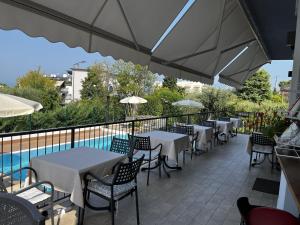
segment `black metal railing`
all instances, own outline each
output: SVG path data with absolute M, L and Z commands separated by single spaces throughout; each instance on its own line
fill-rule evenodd
M 258 131 L 267 124 L 266 118 L 263 113 L 257 113 L 241 112 L 237 113 L 215 112 L 198 113 L 172 116 L 155 117 L 125 121 L 74 126 L 39 130 L 0 134 L 0 174 L 12 173 L 12 171 L 17 170 L 25 166 L 29 166 L 31 158 L 62 151 L 66 151 L 72 148 L 81 147 L 85 146 L 104 150 L 108 150 L 113 136 L 117 136 L 126 138 L 128 133 L 133 135 L 154 130 L 167 130 L 169 126 L 178 123 L 183 123 L 196 124 L 206 120 L 209 118 L 213 119 L 217 119 L 224 116 L 238 116 L 243 120 L 244 124 L 243 128 L 238 129 L 240 133 L 249 133 L 253 131 Z M 21 187 L 26 174 L 20 173 L 5 179 L 6 186 L 10 187 L 10 191 Z M 58 200 L 66 195 L 58 195 Z

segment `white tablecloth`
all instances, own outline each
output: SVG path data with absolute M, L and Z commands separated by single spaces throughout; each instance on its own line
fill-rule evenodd
M 178 161 L 178 153 L 183 150 L 187 149 L 189 146 L 189 136 L 187 135 L 181 134 L 162 131 L 152 131 L 150 132 L 138 134 L 138 136 L 143 136 L 145 137 L 150 136 L 151 146 L 152 148 L 158 145 L 158 144 L 162 144 L 162 155 L 168 156 L 168 159 Z
M 216 126 L 219 127 L 220 131 L 220 133 L 225 133 L 226 137 L 228 137 L 230 133 L 231 130 L 232 132 L 233 128 L 233 123 L 231 122 L 226 121 L 212 120 L 208 120 L 211 121 L 216 121 Z
M 236 128 L 242 128 L 243 126 L 243 121 L 239 118 L 230 118 L 230 122 L 234 123 L 233 124 L 233 127 Z
M 110 173 L 113 166 L 118 162 L 124 159 L 125 156 L 117 153 L 106 151 L 102 151 L 89 148 L 77 148 L 75 149 L 69 150 L 38 157 L 31 160 L 31 166 L 36 170 L 38 174 L 39 180 L 44 180 L 52 182 L 55 187 L 59 190 L 71 194 L 70 200 L 75 204 L 83 208 L 83 202 L 82 179 L 84 174 L 89 171 L 94 173 L 99 176 L 103 176 Z
M 199 134 L 197 142 L 197 148 L 201 149 L 205 149 L 208 148 L 208 143 L 212 141 L 213 139 L 213 128 L 211 127 L 202 126 L 193 124 L 192 126 L 194 127 L 194 133 L 199 132 Z

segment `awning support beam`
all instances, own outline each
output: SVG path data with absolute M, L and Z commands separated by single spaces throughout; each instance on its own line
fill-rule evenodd
M 193 53 L 189 55 L 184 56 L 173 60 L 168 61 L 166 64 L 172 63 L 180 61 L 187 59 L 203 54 L 213 51 L 217 49 L 220 37 L 222 26 L 222 25 L 224 21 L 225 8 L 226 4 L 226 0 L 223 0 L 222 13 L 222 14 L 219 19 L 217 26 L 217 29 L 215 29 L 214 32 L 210 33 L 206 38 L 200 45 L 198 49 L 215 33 L 215 31 L 217 31 L 217 35 L 216 40 L 213 47 L 210 48 L 202 51 Z M 232 12 L 231 10 L 230 15 Z
M 0 2 L 31 12 L 53 20 L 58 22 L 64 24 L 71 26 L 75 28 L 111 41 L 127 47 L 136 50 L 136 45 L 137 44 L 116 35 L 110 33 L 99 28 L 94 27 L 89 24 L 64 14 L 57 11 L 41 5 L 30 0 L 23 1 L 21 0 L 0 0 Z M 138 44 L 139 51 L 147 55 L 151 55 L 151 49 L 145 47 Z
M 132 28 L 131 27 L 127 17 L 124 9 L 120 1 L 121 0 L 117 0 L 119 7 L 123 16 L 129 31 L 131 35 L 132 39 L 134 42 L 136 49 L 136 50 L 140 51 L 140 48 L 137 41 L 134 33 Z

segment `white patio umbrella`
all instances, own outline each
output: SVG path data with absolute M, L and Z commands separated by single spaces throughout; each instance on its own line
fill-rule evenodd
M 147 103 L 147 100 L 143 98 L 136 96 L 129 96 L 131 97 L 127 97 L 121 100 L 120 99 L 120 103 L 125 104 L 129 104 L 133 105 L 132 110 L 133 120 L 135 117 L 135 109 L 137 104 L 142 104 Z
M 173 106 L 183 106 L 187 107 L 200 108 L 204 108 L 203 104 L 199 102 L 193 100 L 185 99 L 187 100 L 182 100 L 172 103 Z
M 0 118 L 5 118 L 18 116 L 29 115 L 31 115 L 34 112 L 41 110 L 43 107 L 40 103 L 30 100 L 12 95 L 11 95 L 0 93 Z M 30 117 L 29 128 L 31 131 L 31 116 Z
M 137 96 L 130 96 L 132 97 L 127 97 L 121 100 L 120 99 L 120 103 L 127 104 L 142 104 L 147 103 L 147 100 Z
M 19 97 L 11 95 L 0 93 L 0 117 L 3 118 L 19 116 L 32 114 L 33 112 L 41 110 L 44 107 L 39 103 L 34 101 Z

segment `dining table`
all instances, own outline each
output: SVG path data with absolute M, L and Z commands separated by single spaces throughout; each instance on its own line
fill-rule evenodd
M 115 164 L 125 159 L 127 156 L 118 153 L 85 147 L 81 147 L 72 149 L 32 158 L 30 163 L 33 169 L 35 169 L 40 180 L 46 180 L 52 183 L 57 191 L 70 194 L 70 201 L 79 207 L 79 211 L 84 207 L 83 186 L 83 177 L 86 172 L 91 172 L 100 177 L 110 174 L 112 169 Z M 79 212 L 78 216 L 78 221 L 81 221 Z
M 229 136 L 232 134 L 233 126 L 233 122 L 229 121 L 212 120 L 207 120 L 210 121 L 215 121 L 216 123 L 216 125 L 219 129 L 220 134 L 224 134 L 225 136 L 225 141 L 228 141 L 229 140 Z
M 237 117 L 231 117 L 230 120 L 231 123 L 232 121 L 233 127 L 235 130 L 235 134 L 232 134 L 232 136 L 237 136 L 238 132 L 238 129 L 243 127 L 244 126 L 243 124 L 243 120 L 241 118 Z
M 198 137 L 196 141 L 196 145 L 197 149 L 204 150 L 208 150 L 209 143 L 211 145 L 212 145 L 213 137 L 214 136 L 213 132 L 213 128 L 211 127 L 203 126 L 195 124 L 191 124 L 187 126 L 193 126 L 194 130 L 194 134 L 196 134 L 198 131 Z
M 152 131 L 138 134 L 135 135 L 145 137 L 150 137 L 151 146 L 157 146 L 158 144 L 162 144 L 161 157 L 162 155 L 163 165 L 170 169 L 182 170 L 181 169 L 181 168 L 178 164 L 178 156 L 180 152 L 185 150 L 189 148 L 190 146 L 189 136 L 185 134 L 182 134 L 164 131 L 156 130 Z M 176 166 L 170 166 L 167 161 L 171 160 L 169 161 L 174 161 L 176 162 Z M 169 176 L 168 172 L 167 175 Z

